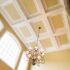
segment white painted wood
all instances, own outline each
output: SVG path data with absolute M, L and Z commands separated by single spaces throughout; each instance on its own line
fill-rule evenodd
M 0 59 L 3 61 L 9 66 L 13 69 L 15 68 L 17 61 L 19 57 L 21 51 L 21 47 L 18 42 L 17 40 L 11 33 L 7 32 L 6 32 L 0 40 Z
M 19 65 L 17 70 L 27 70 L 28 63 L 29 61 L 27 57 L 26 56 L 25 52 L 23 52 Z

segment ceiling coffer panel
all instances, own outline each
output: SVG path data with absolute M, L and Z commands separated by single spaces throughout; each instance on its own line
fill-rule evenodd
M 35 3 L 34 4 L 34 0 L 18 0 L 18 2 L 22 10 L 25 14 L 27 18 L 30 18 L 38 14 L 38 10 Z

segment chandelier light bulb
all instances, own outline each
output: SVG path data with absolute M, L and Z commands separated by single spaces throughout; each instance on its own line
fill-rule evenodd
M 31 56 L 31 54 L 28 54 L 29 59 Z
M 46 55 L 44 54 L 46 53 L 42 53 L 42 56 Z
M 41 56 L 36 57 L 40 60 L 41 58 Z

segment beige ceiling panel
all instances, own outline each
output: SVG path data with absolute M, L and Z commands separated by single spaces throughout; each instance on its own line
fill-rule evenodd
M 69 43 L 67 34 L 61 34 L 63 35 L 56 36 L 57 41 L 59 45 L 69 44 L 67 43 Z
M 46 32 L 46 29 L 43 22 L 42 21 L 38 21 L 34 23 L 31 23 L 32 27 L 37 34 L 39 30 L 39 26 L 40 28 L 41 26 L 40 33 L 42 33 Z
M 37 43 L 35 42 L 31 42 L 30 44 L 32 48 L 37 47 Z
M 40 40 L 40 41 L 43 46 L 43 47 L 48 48 L 53 46 L 51 41 L 50 38 L 48 38 L 46 39 Z
M 51 26 L 55 32 L 59 29 L 62 28 L 64 28 L 64 24 L 62 15 L 60 14 L 56 14 L 58 15 L 50 16 L 49 15 L 49 19 Z
M 24 11 L 27 16 L 28 17 L 29 17 L 37 12 L 37 9 L 33 0 L 18 0 L 19 3 L 23 11 L 23 13 Z
M 20 19 L 21 17 L 20 16 L 13 3 L 11 3 L 7 5 L 3 8 L 7 11 L 8 14 L 11 18 L 12 19 L 15 21 Z
M 1 0 L 0 1 L 0 5 L 6 2 L 4 1 L 6 0 Z M 7 0 L 5 1 L 9 1 Z
M 29 36 L 30 38 L 31 34 L 27 27 L 25 26 L 21 27 L 19 29 L 23 36 L 28 38 Z
M 43 5 L 45 10 L 46 11 L 51 8 L 55 8 L 53 7 L 56 6 L 59 4 L 58 0 L 42 0 Z

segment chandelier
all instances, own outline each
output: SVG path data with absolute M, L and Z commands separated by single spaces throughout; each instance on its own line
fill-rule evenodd
M 38 47 L 36 47 L 35 48 L 31 49 L 33 48 L 28 49 L 28 51 L 26 53 L 27 57 L 32 60 L 32 65 L 36 65 L 37 63 L 37 65 L 45 63 L 45 57 L 44 59 L 45 53 L 45 52 L 40 50 Z M 39 35 L 41 27 L 37 28 L 40 29 L 38 31 L 37 42 L 37 46 L 38 46 L 38 43 Z

